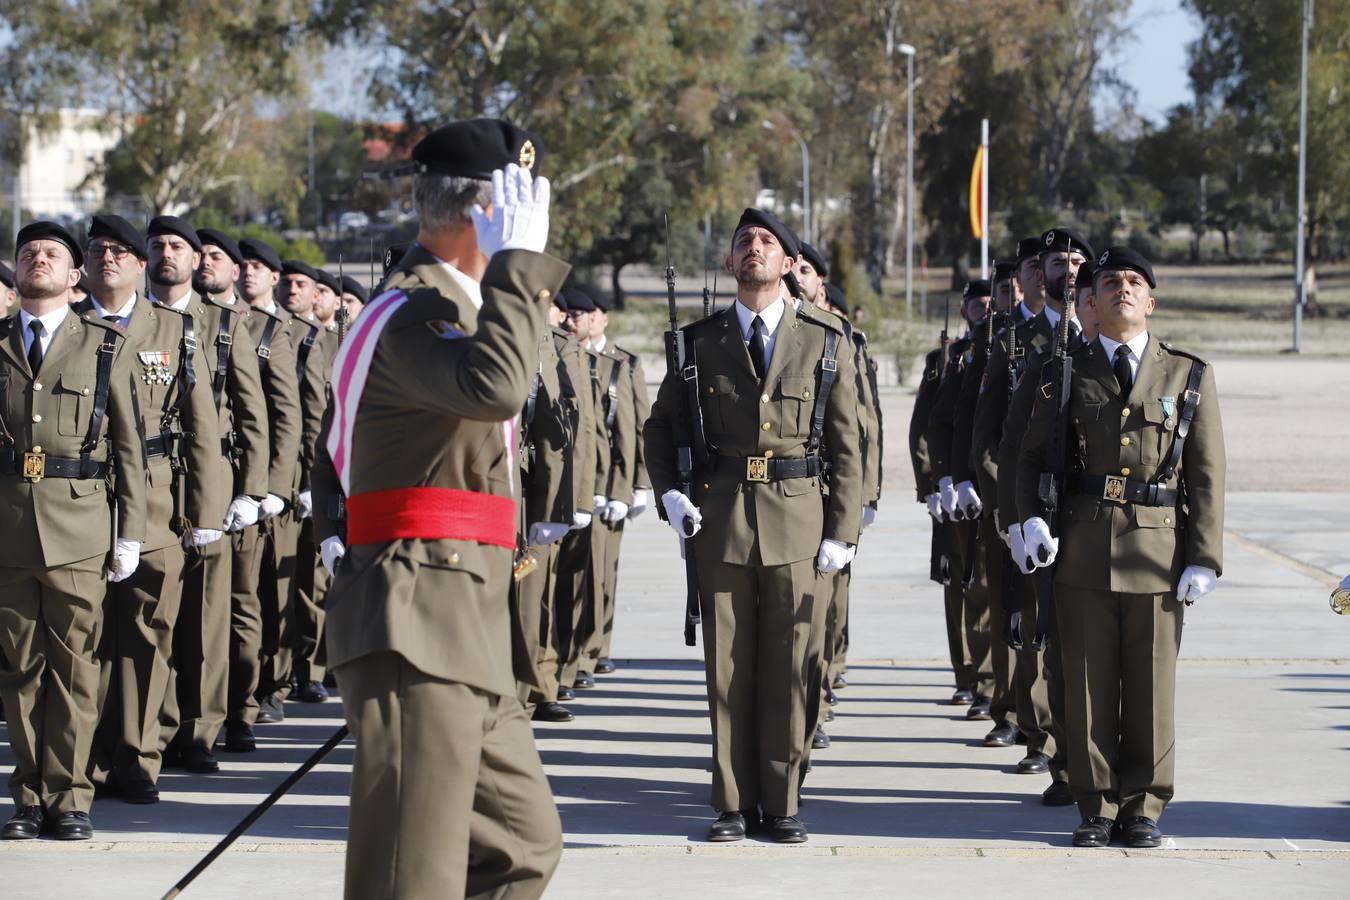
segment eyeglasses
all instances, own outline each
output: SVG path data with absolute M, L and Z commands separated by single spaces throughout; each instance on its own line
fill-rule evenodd
M 134 252 L 129 248 L 121 244 L 102 242 L 95 242 L 88 246 L 88 254 L 94 258 L 101 258 L 110 253 L 115 261 L 120 262 Z

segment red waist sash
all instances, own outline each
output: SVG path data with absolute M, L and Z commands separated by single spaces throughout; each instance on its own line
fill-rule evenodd
M 350 545 L 377 544 L 406 539 L 471 541 L 514 549 L 516 545 L 516 501 L 511 498 L 463 490 L 429 487 L 411 487 L 363 493 L 348 498 L 346 502 L 348 541 Z

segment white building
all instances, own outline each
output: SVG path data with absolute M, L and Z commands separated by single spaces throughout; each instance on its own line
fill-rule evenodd
M 25 132 L 22 148 L 22 160 L 17 170 L 0 161 L 0 195 L 4 196 L 5 206 L 13 207 L 16 188 L 19 208 L 29 211 L 33 218 L 79 218 L 99 208 L 105 197 L 101 178 L 86 181 L 116 142 L 116 132 L 106 128 L 106 112 L 90 109 L 66 109 L 59 112 L 56 127 L 40 135 L 33 124 L 20 119 Z

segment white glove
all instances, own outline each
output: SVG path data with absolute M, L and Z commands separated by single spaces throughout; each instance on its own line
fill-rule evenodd
M 204 529 L 192 528 L 192 546 L 199 548 L 204 547 L 219 540 L 223 537 L 224 532 L 219 530 Z
M 702 515 L 700 510 L 694 505 L 690 499 L 678 490 L 670 489 L 662 497 L 662 502 L 666 512 L 669 524 L 681 538 L 695 535 L 701 528 Z M 686 518 L 692 524 L 692 531 L 687 533 L 685 529 Z
M 938 523 L 943 522 L 944 514 L 941 505 L 939 494 L 935 492 L 928 495 L 926 499 L 930 516 Z
M 320 552 L 322 563 L 330 575 L 334 575 L 338 561 L 345 557 L 346 549 L 341 539 L 336 536 L 331 536 L 321 541 Z
M 559 541 L 572 527 L 564 523 L 542 522 L 529 525 L 527 537 L 527 543 L 531 546 L 545 546 Z
M 855 544 L 848 547 L 846 565 L 851 564 L 856 556 L 857 548 Z
M 1029 574 L 1029 570 L 1048 566 L 1054 563 L 1058 551 L 1059 539 L 1051 536 L 1048 525 L 1042 518 L 1033 517 L 1022 524 L 1022 534 L 1025 544 L 1023 557 L 1027 565 L 1019 564 L 1025 573 Z
M 1022 525 L 1013 523 L 1008 532 L 1008 544 L 1013 561 L 1024 575 L 1030 575 L 1034 570 L 1034 566 L 1028 567 L 1026 551 Z
M 609 524 L 617 523 L 622 521 L 627 517 L 629 510 L 629 505 L 621 501 L 611 500 L 606 503 L 604 512 L 601 513 L 602 520 Z
M 141 547 L 141 541 L 118 539 L 115 546 L 113 564 L 106 574 L 109 582 L 120 582 L 131 576 L 138 567 Z
M 280 497 L 274 494 L 269 493 L 259 504 L 259 521 L 265 521 L 278 515 L 285 510 L 285 501 Z
M 310 490 L 305 490 L 298 493 L 296 507 L 300 518 L 305 519 L 310 517 L 312 513 L 312 496 Z
M 965 481 L 956 486 L 956 501 L 959 508 L 964 512 L 965 518 L 972 520 L 978 519 L 983 508 L 981 500 L 972 482 Z
M 816 569 L 822 574 L 828 575 L 836 573 L 849 563 L 850 558 L 848 544 L 832 539 L 822 539 L 816 560 Z
M 574 514 L 571 530 L 578 530 L 583 529 L 591 525 L 593 515 L 589 512 L 577 510 Z
M 1200 598 L 1214 590 L 1217 584 L 1217 573 L 1212 569 L 1206 567 L 1193 565 L 1185 568 L 1180 578 L 1177 590 L 1177 599 L 1189 605 Z
M 240 495 L 231 502 L 224 520 L 223 526 L 224 530 L 231 533 L 240 531 L 257 523 L 260 515 L 260 503 L 247 495 Z
M 602 495 L 597 494 L 593 496 L 593 514 L 601 516 L 602 520 L 604 512 L 608 503 L 608 499 Z
M 864 530 L 874 523 L 877 511 L 875 507 L 868 505 L 863 507 L 862 516 L 862 521 L 861 528 Z
M 950 521 L 960 521 L 965 517 L 958 505 L 956 492 L 953 486 L 951 477 L 943 477 L 939 482 L 939 498 L 941 506 Z
M 485 210 L 476 205 L 470 210 L 479 248 L 489 259 L 501 250 L 522 249 L 542 253 L 548 240 L 551 185 L 546 177 L 534 178 L 528 170 L 511 163 L 503 170 L 494 171 L 492 177 L 492 213 L 490 218 Z
M 633 504 L 629 510 L 627 516 L 630 520 L 638 518 L 650 505 L 653 499 L 653 493 L 651 489 L 641 488 L 634 492 Z

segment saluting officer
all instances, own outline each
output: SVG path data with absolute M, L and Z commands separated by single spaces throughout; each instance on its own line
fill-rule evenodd
M 146 531 L 146 470 L 132 348 L 121 328 L 98 317 L 73 313 L 66 301 L 84 258 L 78 242 L 62 227 L 52 222 L 33 222 L 20 230 L 16 242 L 18 313 L 0 321 L 0 535 L 0 688 L 15 765 L 9 783 L 16 810 L 0 832 L 3 839 L 33 839 L 47 827 L 61 840 L 89 839 L 94 833 L 89 813 L 94 791 L 87 769 L 98 716 L 99 666 L 96 653 L 103 624 L 107 580 L 122 581 L 136 572 Z
M 820 681 L 808 682 L 821 661 L 808 659 L 809 632 L 819 604 L 829 603 L 829 576 L 845 565 L 861 527 L 862 485 L 853 361 L 841 327 L 818 314 L 794 309 L 783 286 L 799 252 L 795 239 L 784 225 L 767 212 L 747 208 L 737 225 L 726 265 L 738 284 L 737 302 L 684 329 L 698 361 L 698 394 L 710 461 L 695 471 L 692 498 L 676 489 L 676 441 L 672 419 L 682 381 L 674 371 L 666 374 L 645 430 L 647 466 L 669 522 L 682 535 L 686 520 L 701 531 L 684 545 L 697 562 L 713 745 L 712 805 L 721 813 L 707 835 L 713 841 L 739 840 L 761 823 L 772 841 L 796 843 L 807 839 L 807 829 L 796 817 L 806 746 L 808 693 L 819 693 Z M 830 448 L 829 504 L 822 501 L 825 447 Z
M 0 261 L 0 317 L 11 315 L 18 301 L 13 270 Z
M 1128 247 L 1111 247 L 1096 259 L 1092 305 L 1100 331 L 1097 339 L 1076 349 L 1066 423 L 1054 407 L 1048 383 L 1036 391 L 1034 410 L 1019 454 L 1017 495 L 1029 565 L 1053 565 L 1066 701 L 1070 783 L 1083 821 L 1073 834 L 1074 846 L 1105 847 L 1115 830 L 1130 848 L 1158 847 L 1162 836 L 1156 823 L 1174 792 L 1175 738 L 1175 675 L 1185 607 L 1214 589 L 1222 567 L 1225 449 L 1213 369 L 1202 359 L 1149 336 L 1148 319 L 1156 307 L 1154 274 L 1148 260 Z M 1053 537 L 1041 515 L 1037 492 L 1054 428 L 1066 428 L 1066 480 L 1059 535 Z

